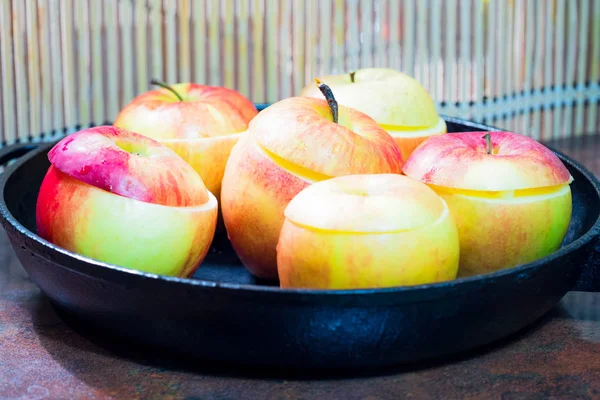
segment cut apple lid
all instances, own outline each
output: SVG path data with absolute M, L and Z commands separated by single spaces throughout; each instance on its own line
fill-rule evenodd
M 193 140 L 237 134 L 246 130 L 250 121 L 258 112 L 253 103 L 240 93 L 232 89 L 222 87 L 202 85 L 191 83 L 180 83 L 169 86 L 182 97 L 182 101 L 167 89 L 163 88 L 146 92 L 138 96 L 127 105 L 119 114 L 114 122 L 114 126 L 140 133 L 157 140 Z
M 405 175 L 429 184 L 456 189 L 487 191 L 507 191 L 529 189 L 567 184 L 573 181 L 569 171 L 556 154 L 542 144 L 527 136 L 510 132 L 464 132 L 432 136 L 415 149 L 404 165 L 403 170 Z M 484 136 L 490 134 L 492 148 L 489 155 Z
M 111 126 L 101 126 L 82 130 L 67 136 L 57 143 L 48 153 L 48 157 L 53 166 L 62 172 L 80 181 L 115 194 L 145 202 L 162 205 L 183 207 L 200 206 L 209 200 L 208 192 L 201 178 L 194 169 L 172 150 L 156 141 L 137 133 Z
M 447 207 L 444 201 L 427 185 L 399 174 L 368 174 L 364 175 L 352 175 L 334 178 L 311 185 L 304 189 L 294 197 L 285 209 L 285 217 L 295 224 L 318 230 L 354 233 L 372 233 L 399 232 L 417 229 L 433 224 L 447 213 Z
M 382 129 L 374 120 L 363 113 L 343 107 L 339 107 L 339 123 L 334 123 L 331 118 L 331 112 L 326 100 L 301 97 L 294 97 L 285 99 L 271 105 L 256 116 L 250 124 L 248 132 L 262 148 L 287 162 L 312 172 L 331 177 L 343 175 L 377 173 L 400 173 L 403 162 L 402 155 L 393 138 Z
M 426 90 L 417 80 L 406 74 L 396 70 L 387 68 L 366 68 L 355 71 L 352 83 L 350 73 L 319 77 L 321 81 L 330 86 L 339 104 L 365 113 L 373 118 L 380 124 L 406 128 L 424 129 L 436 126 L 439 116 L 434 101 Z M 324 98 L 315 85 L 308 84 L 300 94 L 307 97 Z

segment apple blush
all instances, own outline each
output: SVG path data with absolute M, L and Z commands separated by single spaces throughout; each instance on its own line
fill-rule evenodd
M 362 112 L 368 115 L 378 122 L 395 140 L 401 150 L 404 161 L 408 158 L 414 149 L 427 138 L 431 136 L 446 133 L 447 129 L 444 119 L 438 115 L 435 104 L 429 94 L 419 82 L 413 78 L 396 70 L 388 68 L 365 68 L 349 73 L 325 76 L 318 78 L 329 86 L 334 93 L 339 104 Z M 321 98 L 321 94 L 315 86 L 311 84 L 302 89 L 301 96 Z
M 188 277 L 196 270 L 208 252 L 215 231 L 217 215 L 217 199 L 206 188 L 201 178 L 195 170 L 171 149 L 145 136 L 113 126 L 103 126 L 82 130 L 63 138 L 50 150 L 48 157 L 51 164 L 41 185 L 36 206 L 36 222 L 38 234 L 47 241 L 68 250 L 96 260 L 132 269 L 163 275 Z
M 404 174 L 429 185 L 446 201 L 456 221 L 461 245 L 459 277 L 487 273 L 535 261 L 550 254 L 559 248 L 566 234 L 571 219 L 572 203 L 570 185 L 572 178 L 567 168 L 553 152 L 532 138 L 511 132 L 468 132 L 441 135 L 429 138 L 412 153 L 403 168 Z
M 135 97 L 119 114 L 112 125 L 139 133 L 154 139 L 171 148 L 193 167 L 201 177 L 207 187 L 219 200 L 222 178 L 226 163 L 232 148 L 239 138 L 241 133 L 247 129 L 249 122 L 258 112 L 253 103 L 237 91 L 223 87 L 209 86 L 192 83 L 179 83 L 170 86 L 162 82 L 153 80 L 152 84 L 159 86 L 157 90 L 152 90 Z
M 284 210 L 291 199 L 303 189 L 316 182 L 344 175 L 387 173 L 400 174 L 403 161 L 401 152 L 391 136 L 384 131 L 372 118 L 361 112 L 337 104 L 330 89 L 319 81 L 318 86 L 326 98 L 292 97 L 274 103 L 256 116 L 234 147 L 227 163 L 222 183 L 221 202 L 223 217 L 227 232 L 234 249 L 247 269 L 257 277 L 274 280 L 278 278 L 276 248 L 284 218 Z
M 456 225 L 446 203 L 427 185 L 402 175 L 392 174 L 367 174 L 343 176 L 316 183 L 304 189 L 294 197 L 285 209 L 285 216 L 277 248 L 278 270 L 281 288 L 332 289 L 362 289 L 427 284 L 456 279 L 459 259 L 459 240 Z

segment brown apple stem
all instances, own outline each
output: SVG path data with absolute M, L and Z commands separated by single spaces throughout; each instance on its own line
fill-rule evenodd
M 353 84 L 355 81 L 355 76 L 356 72 L 354 71 L 355 72 L 350 72 L 350 79 Z
M 173 93 L 179 100 L 179 101 L 183 101 L 184 100 L 182 96 L 174 89 L 170 86 L 163 82 L 156 79 L 152 79 L 150 83 L 154 85 L 156 85 L 166 89 Z
M 331 110 L 334 123 L 338 123 L 338 104 L 336 100 L 330 87 L 325 84 L 321 81 L 315 77 L 315 81 L 317 86 L 324 96 Z
M 485 140 L 486 146 L 486 153 L 488 154 L 492 154 L 493 148 L 492 144 L 491 137 L 490 133 L 486 133 L 482 138 Z

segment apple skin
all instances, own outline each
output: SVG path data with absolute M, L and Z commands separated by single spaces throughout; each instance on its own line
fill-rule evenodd
M 192 275 L 208 252 L 215 230 L 217 214 L 217 200 L 205 187 L 197 173 L 173 151 L 157 142 L 141 135 L 114 127 L 98 127 L 77 132 L 58 142 L 49 153 L 51 163 L 40 188 L 36 206 L 36 222 L 38 234 L 46 240 L 68 250 L 93 259 L 127 268 L 163 275 L 186 277 Z
M 339 108 L 339 124 L 334 123 L 327 102 L 321 99 L 296 97 L 282 100 L 271 105 L 253 119 L 248 130 L 234 146 L 226 166 L 221 194 L 223 218 L 229 238 L 234 249 L 249 272 L 260 278 L 277 280 L 277 260 L 276 247 L 284 217 L 283 212 L 290 200 L 300 191 L 312 183 L 342 175 L 373 173 L 400 173 L 403 162 L 401 154 L 393 139 L 372 119 L 363 113 L 344 107 Z M 353 131 L 345 126 L 353 126 Z
M 443 134 L 447 132 L 446 122 L 438 115 L 435 104 L 429 94 L 419 82 L 408 75 L 394 69 L 386 68 L 365 68 L 356 70 L 353 83 L 349 73 L 325 76 L 318 78 L 331 88 L 339 104 L 352 108 L 367 114 L 377 121 L 396 141 L 402 152 L 403 158 L 407 159 L 417 146 L 430 136 Z M 313 84 L 309 84 L 301 91 L 301 96 L 323 98 L 322 94 Z
M 223 87 L 202 85 L 193 83 L 180 83 L 171 85 L 185 100 L 181 102 L 173 93 L 163 88 L 146 92 L 133 99 L 118 115 L 113 125 L 127 129 L 150 137 L 168 146 L 176 152 L 199 173 L 207 187 L 219 200 L 222 176 L 230 151 L 242 132 L 246 130 L 250 121 L 258 112 L 253 103 L 237 91 Z
M 538 142 L 526 136 L 510 132 L 490 132 L 493 154 L 487 154 L 484 137 L 485 131 L 450 134 L 429 138 L 415 150 L 402 169 L 406 175 L 430 185 L 447 203 L 456 221 L 461 244 L 460 277 L 487 273 L 531 262 L 549 255 L 559 248 L 567 232 L 572 212 L 572 201 L 570 185 L 572 178 L 566 167 L 554 153 Z
M 390 287 L 434 283 L 455 279 L 458 270 L 459 254 L 459 241 L 456 225 L 446 203 L 428 186 L 405 176 L 392 174 L 338 176 L 312 185 L 295 196 L 285 209 L 285 220 L 282 227 L 277 248 L 277 257 L 280 286 L 284 288 L 325 289 L 358 289 Z

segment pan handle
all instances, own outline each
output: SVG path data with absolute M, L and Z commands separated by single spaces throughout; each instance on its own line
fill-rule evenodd
M 591 253 L 587 260 L 575 286 L 572 290 L 587 292 L 600 292 L 600 233 L 593 240 L 591 244 Z
M 11 161 L 15 160 L 29 152 L 39 147 L 41 143 L 19 143 L 6 146 L 0 149 L 0 166 L 4 166 Z

